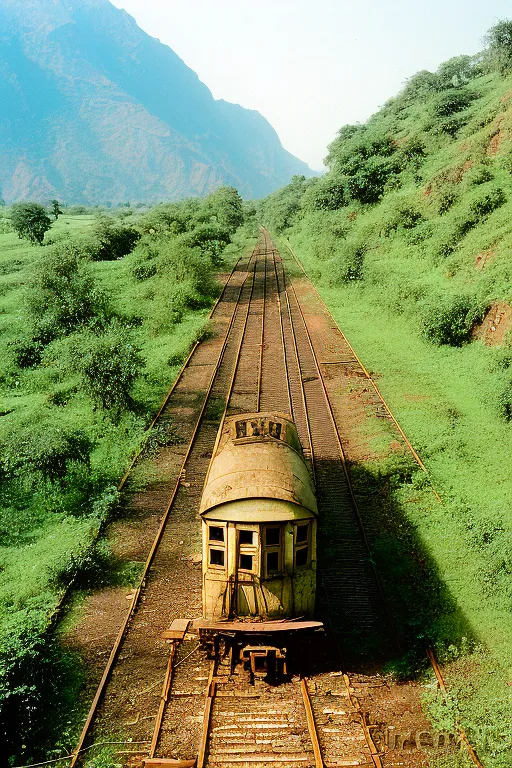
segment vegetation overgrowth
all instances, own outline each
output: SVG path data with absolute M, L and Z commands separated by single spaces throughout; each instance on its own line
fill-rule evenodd
M 254 209 L 244 204 L 234 188 L 222 188 L 204 200 L 191 200 L 139 210 L 72 212 L 51 202 L 52 220 L 43 237 L 31 238 L 14 226 L 24 214 L 35 214 L 31 205 L 0 209 L 0 529 L 0 729 L 4 750 L 15 764 L 42 757 L 41 747 L 53 738 L 40 716 L 43 704 L 59 700 L 63 679 L 77 662 L 61 655 L 48 627 L 55 610 L 70 584 L 80 582 L 103 562 L 106 553 L 97 544 L 97 534 L 119 504 L 118 481 L 145 438 L 146 429 L 195 339 L 204 332 L 208 311 L 220 289 L 214 273 L 243 247 L 253 219 Z M 173 437 L 156 431 L 148 443 L 148 450 Z M 55 721 L 54 726 L 65 732 L 64 723 Z
M 476 746 L 485 765 L 502 768 L 512 763 L 512 732 L 510 724 L 512 557 L 512 483 L 510 458 L 512 443 L 512 344 L 510 327 L 512 260 L 512 22 L 503 21 L 488 32 L 486 49 L 479 56 L 460 56 L 443 63 L 436 72 L 420 71 L 364 125 L 345 125 L 329 148 L 327 173 L 320 179 L 293 178 L 291 184 L 260 202 L 259 216 L 286 246 L 287 238 L 367 367 L 379 374 L 379 386 L 423 459 L 443 505 L 418 503 L 425 483 L 417 473 L 363 463 L 352 468 L 357 483 L 370 484 L 365 503 L 380 534 L 374 539 L 374 554 L 397 600 L 402 602 L 402 620 L 411 645 L 420 649 L 430 642 L 448 666 L 453 696 L 450 706 Z

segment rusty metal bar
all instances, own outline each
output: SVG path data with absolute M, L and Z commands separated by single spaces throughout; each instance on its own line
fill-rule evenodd
M 301 690 L 305 709 L 308 728 L 310 737 L 313 747 L 315 762 L 315 768 L 324 768 L 324 763 L 321 752 L 316 723 L 314 718 L 307 681 L 307 678 L 303 677 L 301 680 Z
M 167 701 L 172 679 L 173 663 L 178 642 L 174 640 L 171 644 L 169 658 L 163 683 L 161 697 L 158 712 L 156 718 L 152 740 L 149 752 L 149 758 L 154 758 L 160 734 L 161 726 L 165 710 L 165 706 Z
M 216 671 L 217 663 L 216 658 L 212 663 L 209 676 L 203 718 L 203 725 L 201 739 L 199 746 L 197 760 L 197 768 L 204 768 L 208 745 L 208 740 L 213 702 L 216 691 L 216 683 L 214 679 Z

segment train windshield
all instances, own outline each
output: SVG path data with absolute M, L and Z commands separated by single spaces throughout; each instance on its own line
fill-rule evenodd
M 283 429 L 283 424 L 275 420 L 263 418 L 250 418 L 236 421 L 235 425 L 236 433 L 236 439 L 258 437 L 271 437 L 280 440 L 284 438 Z

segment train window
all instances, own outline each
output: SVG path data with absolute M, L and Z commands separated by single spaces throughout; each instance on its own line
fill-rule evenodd
M 253 555 L 251 555 L 240 553 L 239 563 L 239 567 L 241 570 L 252 571 L 253 569 Z
M 307 566 L 309 559 L 309 549 L 310 527 L 309 523 L 297 525 L 295 532 L 295 565 L 297 568 Z
M 217 526 L 209 526 L 209 541 L 213 541 L 224 542 L 224 528 Z
M 219 566 L 224 567 L 225 561 L 225 554 L 223 549 L 219 549 L 210 547 L 209 551 L 210 557 L 210 565 Z
M 299 567 L 307 565 L 308 559 L 308 546 L 296 550 L 295 563 L 296 567 Z
M 307 543 L 308 539 L 308 533 L 309 525 L 308 524 L 304 525 L 298 525 L 296 535 L 296 544 L 303 543 Z
M 264 433 L 264 423 L 261 421 L 251 421 L 251 432 L 252 436 L 262 436 Z
M 281 438 L 282 425 L 279 423 L 270 421 L 269 424 L 269 434 L 273 437 L 277 439 Z
M 281 528 L 276 526 L 274 527 L 267 526 L 265 533 L 265 542 L 266 546 L 279 546 L 281 541 Z
M 278 572 L 280 569 L 280 553 L 277 551 L 268 551 L 267 554 L 266 563 L 266 567 L 267 575 L 273 572 Z
M 265 548 L 264 561 L 266 574 L 267 578 L 277 572 L 281 572 L 283 568 L 282 541 L 282 527 L 278 525 L 269 525 L 265 527 L 263 542 Z
M 254 532 L 250 530 L 239 529 L 239 543 L 243 545 L 253 545 Z
M 236 437 L 238 438 L 242 438 L 247 436 L 247 425 L 246 421 L 237 421 L 236 424 Z

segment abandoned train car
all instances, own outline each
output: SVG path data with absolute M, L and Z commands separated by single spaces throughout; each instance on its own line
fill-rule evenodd
M 311 617 L 315 604 L 317 504 L 312 480 L 305 461 L 295 425 L 288 415 L 280 413 L 248 413 L 226 418 L 221 426 L 206 479 L 201 505 L 203 541 L 203 616 L 206 621 L 253 620 L 264 621 L 284 618 Z

